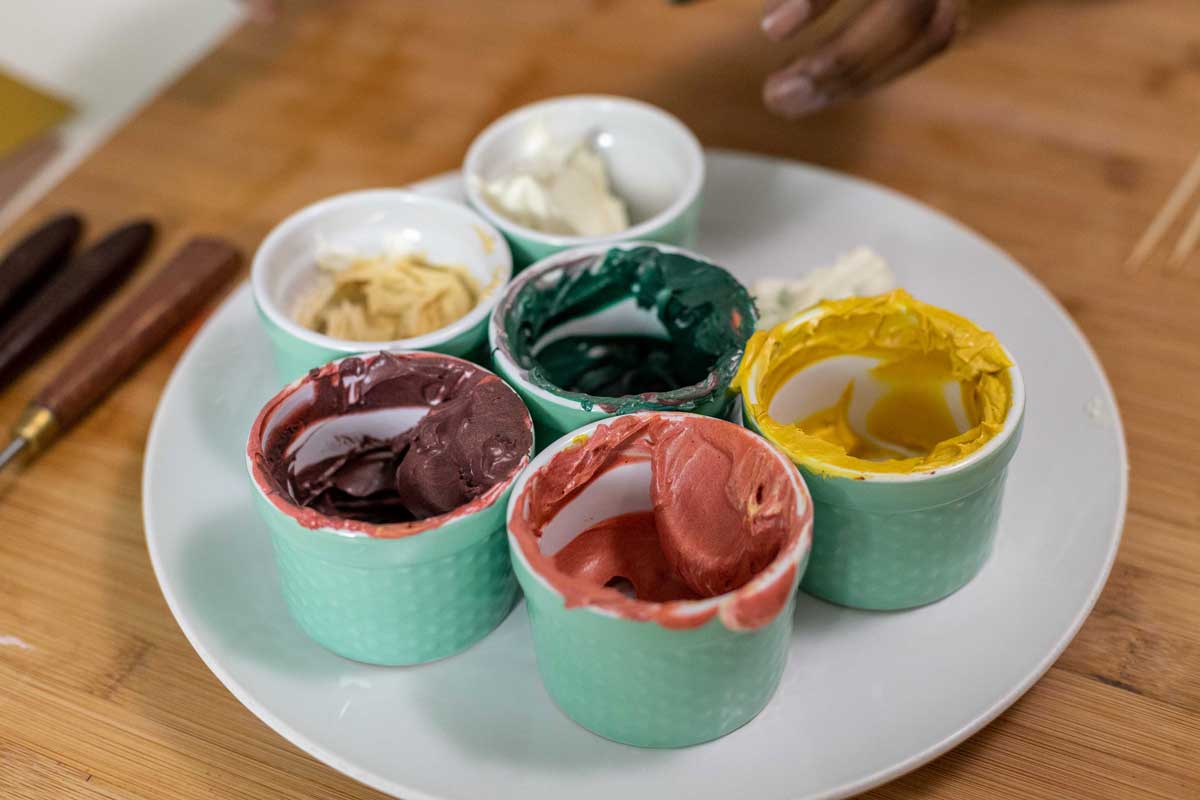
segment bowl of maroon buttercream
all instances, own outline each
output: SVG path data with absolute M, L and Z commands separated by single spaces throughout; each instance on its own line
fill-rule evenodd
M 804 570 L 811 544 L 812 510 L 808 491 L 794 466 L 760 436 L 724 420 L 686 413 L 640 412 L 588 425 L 559 439 L 539 455 L 517 480 L 508 507 L 509 540 L 515 572 L 525 594 L 539 668 L 547 691 L 566 714 L 587 729 L 612 740 L 643 747 L 680 747 L 719 738 L 751 720 L 767 703 L 778 686 L 787 657 L 796 587 Z
M 336 653 L 363 662 L 394 665 L 423 663 L 459 652 L 487 635 L 510 611 L 517 593 L 505 539 L 505 511 L 513 483 L 532 455 L 532 424 L 527 410 L 513 390 L 487 369 L 455 357 L 423 352 L 382 353 L 344 358 L 311 371 L 268 401 L 252 425 L 246 452 L 258 508 L 272 538 L 283 595 L 294 619 L 311 638 Z

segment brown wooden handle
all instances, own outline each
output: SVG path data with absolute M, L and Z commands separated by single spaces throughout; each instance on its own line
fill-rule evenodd
M 78 420 L 119 381 L 162 343 L 183 323 L 194 315 L 232 275 L 241 264 L 241 255 L 235 247 L 221 239 L 210 237 L 197 237 L 186 243 L 147 285 L 118 312 L 49 383 L 33 401 L 52 412 L 61 431 Z
M 132 273 L 148 250 L 155 236 L 155 226 L 150 220 L 139 220 L 116 229 L 72 259 L 0 326 L 0 388 L 43 353 L 68 331 L 101 305 Z

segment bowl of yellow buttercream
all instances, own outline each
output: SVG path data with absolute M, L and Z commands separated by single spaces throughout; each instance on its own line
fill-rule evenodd
M 884 295 L 823 302 L 766 331 L 757 332 L 749 342 L 734 385 L 742 393 L 744 421 L 791 458 L 805 479 L 814 499 L 814 539 L 812 559 L 801 588 L 817 596 L 846 606 L 877 609 L 907 608 L 935 601 L 961 588 L 979 572 L 991 552 L 997 530 L 1007 468 L 1019 442 L 1025 402 L 1024 386 L 1017 364 L 993 334 L 958 314 L 917 300 L 901 289 Z
M 384 189 L 352 192 L 322 200 L 291 215 L 270 232 L 257 251 L 250 272 L 254 298 L 284 380 L 293 380 L 313 368 L 349 355 L 386 350 L 426 350 L 475 359 L 484 355 L 488 317 L 512 274 L 511 253 L 502 235 L 467 206 L 402 190 Z

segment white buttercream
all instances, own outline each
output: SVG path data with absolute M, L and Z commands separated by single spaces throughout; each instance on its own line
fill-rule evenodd
M 885 293 L 896 287 L 895 276 L 884 259 L 868 247 L 860 246 L 840 257 L 833 265 L 816 268 L 800 279 L 769 278 L 757 281 L 752 289 L 760 314 L 759 329 L 768 329 L 823 300 L 835 300 L 855 296 L 871 296 Z
M 545 233 L 580 236 L 601 236 L 621 232 L 630 226 L 624 202 L 612 193 L 605 161 L 589 138 L 567 141 L 554 139 L 543 124 L 531 126 L 524 151 L 526 155 L 510 173 L 480 184 L 481 194 L 494 210 L 519 224 Z

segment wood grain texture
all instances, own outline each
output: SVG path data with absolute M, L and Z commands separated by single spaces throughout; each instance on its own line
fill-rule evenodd
M 143 285 L 142 290 L 113 313 L 94 339 L 86 343 L 41 390 L 32 402 L 52 413 L 59 430 L 64 431 L 78 420 L 113 387 L 123 380 L 180 327 L 191 320 L 218 291 L 226 287 L 242 265 L 243 258 L 237 250 L 219 237 L 199 236 L 188 241 L 162 265 L 156 268 L 153 279 Z
M 1131 446 L 1132 490 L 1126 535 L 1108 587 L 1078 637 L 1044 679 L 997 722 L 934 763 L 871 793 L 872 798 L 1179 798 L 1200 796 L 1200 345 L 1200 255 L 1171 271 L 1164 256 L 1131 276 L 1121 264 L 1200 146 L 1200 13 L 1194 0 L 1041 0 L 978 3 L 973 33 L 937 63 L 866 100 L 793 124 L 769 117 L 758 103 L 761 76 L 787 56 L 787 46 L 768 46 L 757 31 L 758 0 L 721 0 L 677 6 L 649 0 L 406 3 L 362 0 L 352 3 L 289 3 L 276 24 L 243 28 L 125 127 L 12 230 L 0 237 L 5 247 L 48 213 L 70 206 L 87 213 L 93 232 L 140 213 L 162 220 L 159 259 L 197 232 L 223 233 L 250 253 L 273 223 L 308 202 L 347 189 L 404 183 L 458 166 L 467 143 L 486 122 L 515 105 L 554 94 L 597 90 L 644 98 L 679 114 L 708 146 L 734 147 L 801 159 L 880 181 L 951 214 L 1008 250 L 1057 295 L 1089 336 L 1115 385 Z M 171 618 L 151 572 L 142 536 L 139 490 L 142 448 L 157 397 L 197 320 L 27 472 L 0 484 L 0 635 L 25 641 L 0 646 L 0 796 L 24 798 L 377 798 L 381 796 L 313 761 L 259 723 L 208 673 Z M 7 422 L 104 317 L 100 314 L 0 396 L 0 419 Z M 128 297 L 151 273 L 144 269 L 121 296 Z

